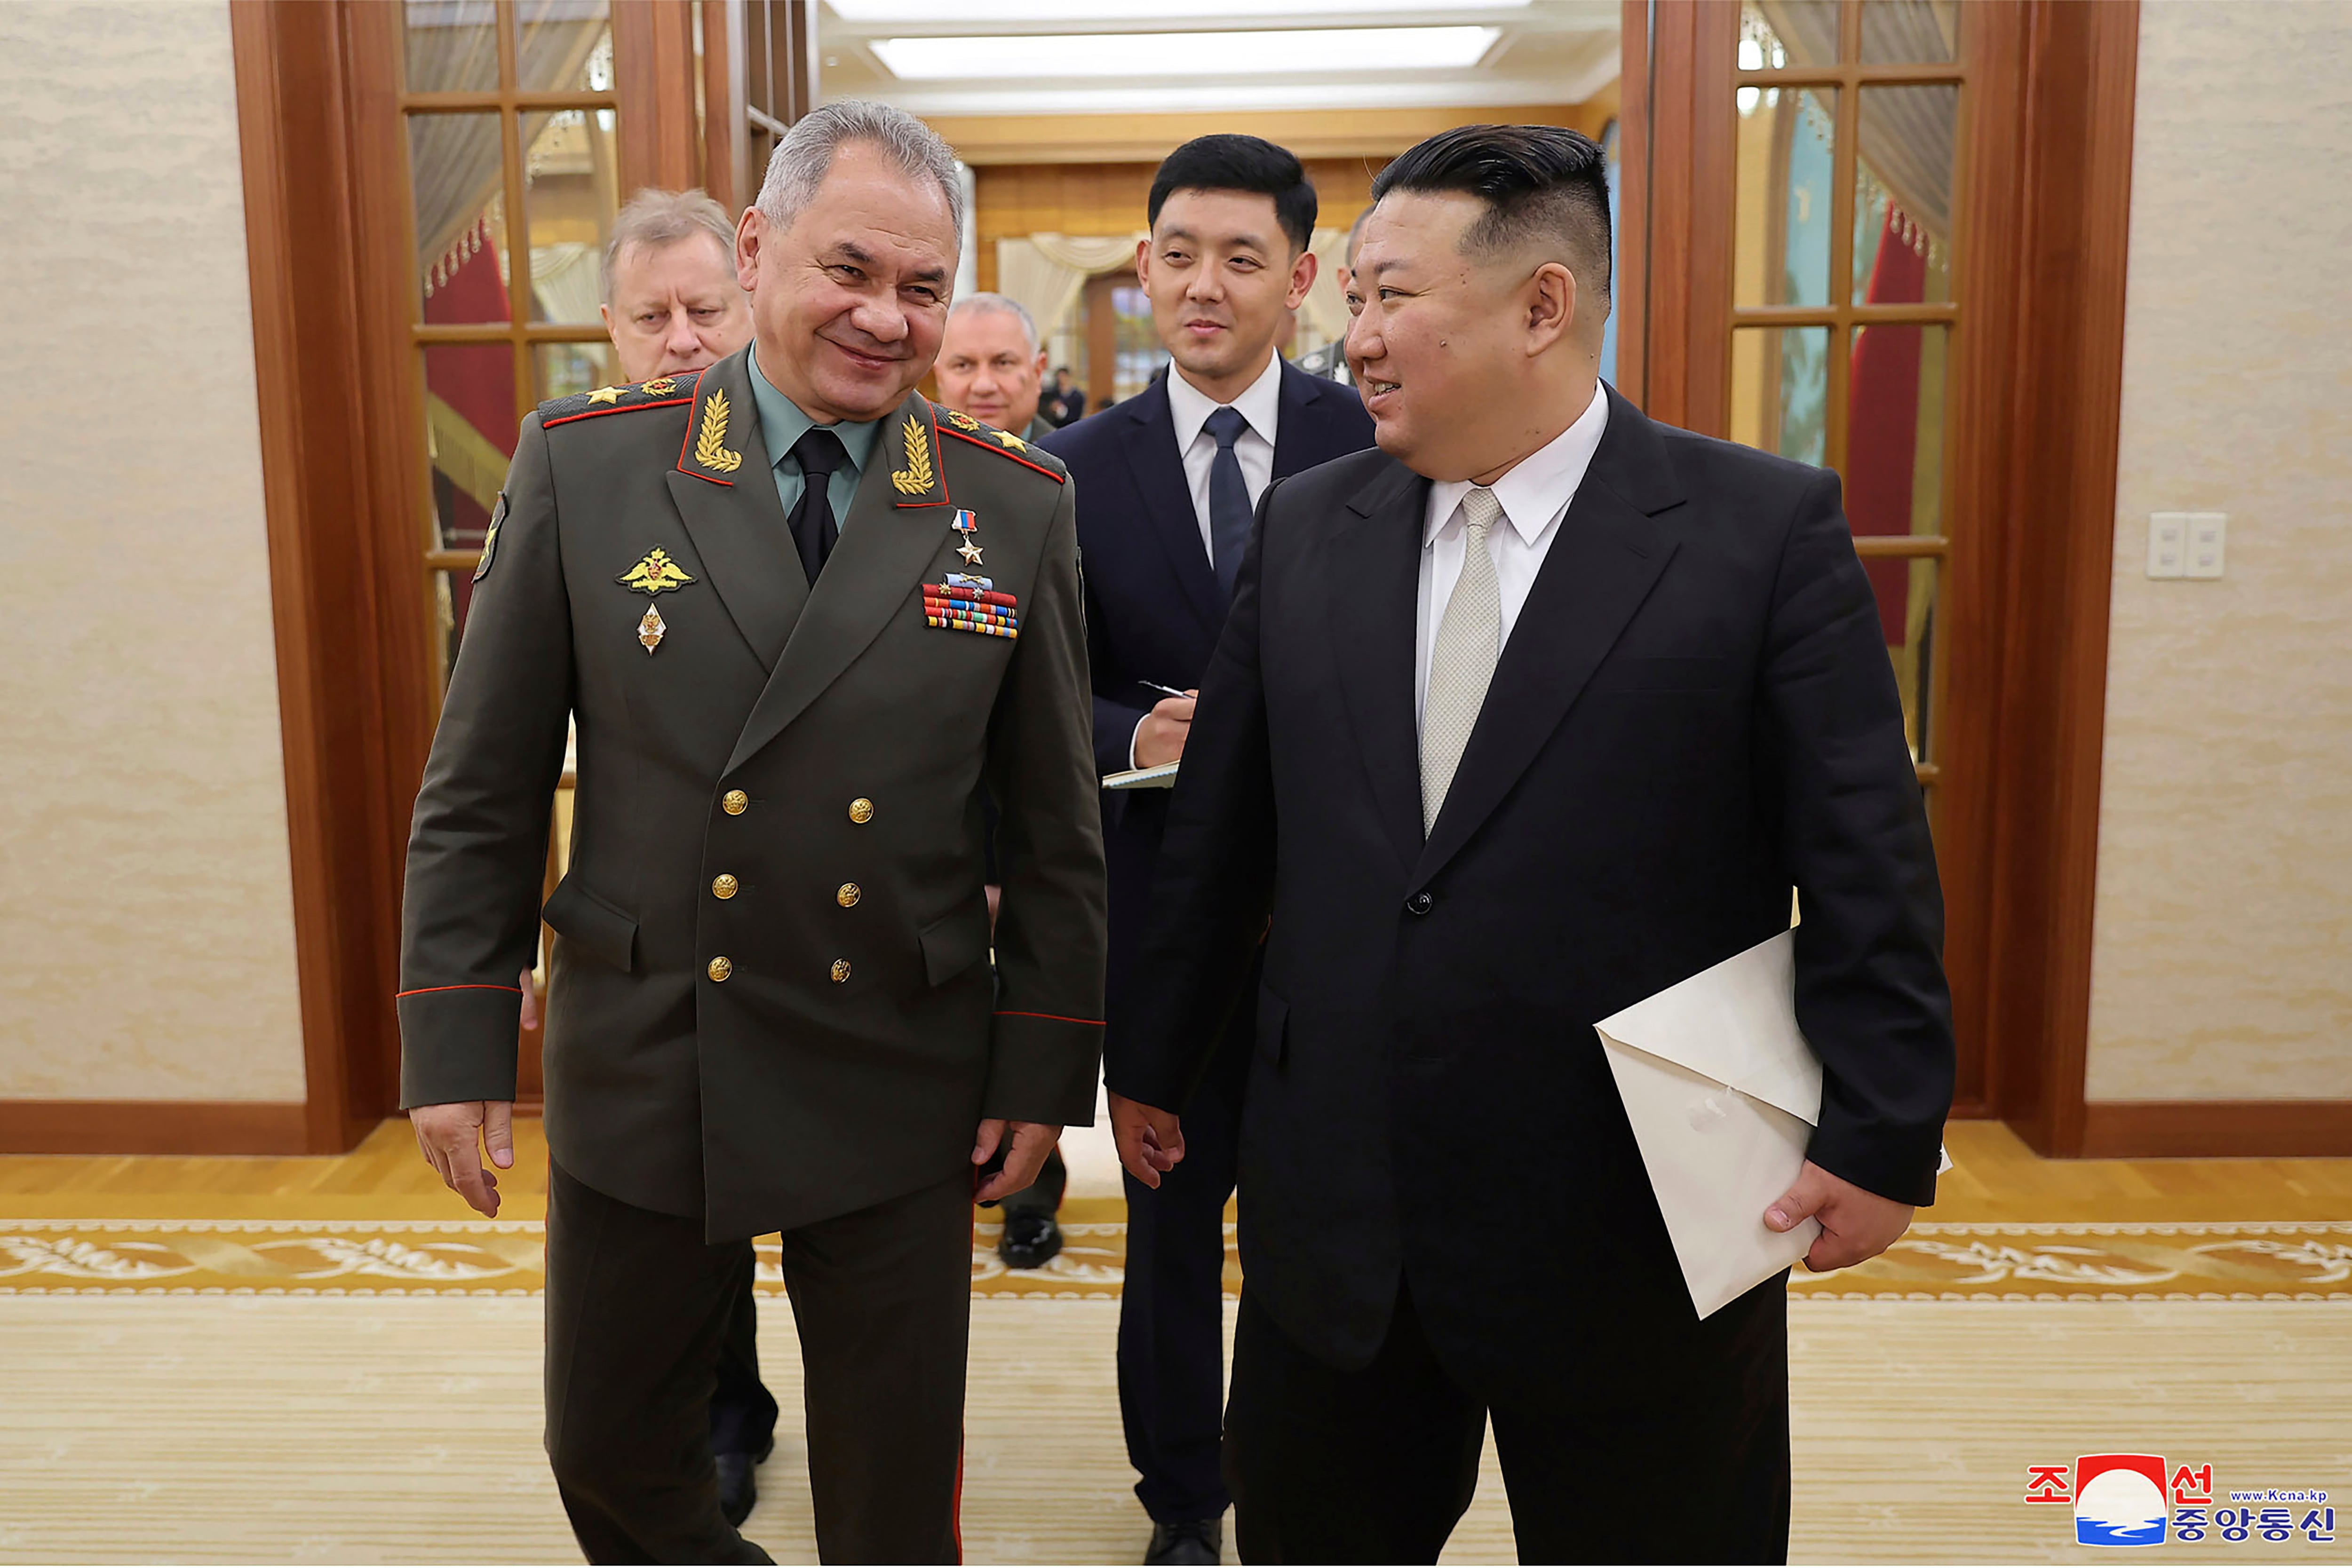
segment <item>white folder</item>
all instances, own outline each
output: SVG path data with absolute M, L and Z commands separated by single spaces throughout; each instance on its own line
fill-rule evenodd
M 1822 1099 L 1822 1066 L 1798 1028 L 1794 1010 L 1793 931 L 1786 931 L 1596 1024 L 1696 1310 L 1702 1319 L 1805 1256 L 1821 1228 L 1811 1218 L 1784 1234 L 1764 1225 L 1762 1212 L 1792 1186 L 1803 1165 Z

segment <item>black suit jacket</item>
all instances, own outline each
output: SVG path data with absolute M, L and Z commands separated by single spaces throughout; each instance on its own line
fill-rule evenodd
M 1824 1103 L 1811 1156 L 1832 1172 L 1896 1200 L 1928 1202 L 1954 1072 L 1938 882 L 1876 610 L 1828 473 L 1652 423 L 1612 392 L 1605 434 L 1507 643 L 1441 815 L 1423 841 L 1413 695 L 1418 559 L 1428 483 L 1378 451 L 1339 460 L 1269 489 L 1187 747 L 1135 982 L 1116 1010 L 1108 1086 L 1131 1099 L 1179 1108 L 1201 1069 L 1204 1025 L 1231 1005 L 1270 915 L 1241 1155 L 1242 1257 L 1249 1289 L 1296 1339 L 1337 1365 L 1362 1365 L 1381 1343 L 1402 1272 L 1440 1356 L 1488 1388 L 1586 1387 L 1628 1332 L 1653 1347 L 1734 1332 L 1731 1311 L 1697 1325 L 1592 1023 L 1786 928 L 1792 884 L 1803 899 L 1796 956 L 1798 1017 L 1825 1066 Z
M 1227 612 L 1200 529 L 1179 452 L 1164 373 L 1138 396 L 1059 432 L 1040 444 L 1065 463 L 1076 485 L 1078 537 L 1085 570 L 1096 761 L 1100 774 L 1126 770 L 1135 726 L 1164 695 L 1138 684 L 1140 679 L 1187 690 L 1201 683 Z M 1132 966 L 1169 805 L 1167 790 L 1118 791 L 1103 796 L 1105 845 L 1110 880 L 1109 991 L 1116 996 Z M 1372 445 L 1372 423 L 1354 390 L 1307 375 L 1286 361 L 1283 367 L 1273 476 L 1279 479 Z

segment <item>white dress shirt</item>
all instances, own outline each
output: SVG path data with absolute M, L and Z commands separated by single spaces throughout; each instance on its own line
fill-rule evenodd
M 1247 426 L 1235 441 L 1234 451 L 1253 508 L 1271 484 L 1278 419 L 1282 358 L 1276 352 L 1264 371 L 1229 405 L 1220 405 L 1191 384 L 1172 363 L 1167 373 L 1167 389 L 1179 452 L 1187 477 L 1194 514 L 1206 556 L 1213 563 L 1214 552 L 1209 498 L 1212 468 L 1217 450 L 1216 439 L 1204 429 L 1206 421 L 1220 406 L 1232 406 L 1243 414 Z M 1129 768 L 1137 766 L 1134 737 L 1130 735 Z
M 1203 428 L 1208 418 L 1220 405 L 1186 381 L 1180 368 L 1171 365 L 1167 377 L 1167 388 L 1178 449 L 1187 477 L 1195 517 L 1208 559 L 1214 561 L 1209 497 L 1212 466 L 1217 451 L 1216 440 Z M 1235 442 L 1234 450 L 1253 508 L 1271 483 L 1278 418 L 1282 358 L 1276 352 L 1263 372 L 1229 404 L 1244 416 L 1247 426 Z
M 1490 529 L 1486 542 L 1495 567 L 1500 599 L 1500 632 L 1505 647 L 1565 515 L 1580 488 L 1606 426 L 1607 394 L 1597 386 L 1587 410 L 1557 437 L 1518 463 L 1491 487 L 1510 526 Z M 1420 564 L 1416 631 L 1415 713 L 1417 731 L 1424 710 L 1435 638 L 1463 566 L 1466 533 L 1459 508 L 1472 484 L 1467 480 L 1433 483 L 1428 500 Z

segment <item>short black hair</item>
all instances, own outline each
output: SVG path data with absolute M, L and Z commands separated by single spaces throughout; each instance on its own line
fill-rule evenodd
M 1227 191 L 1265 195 L 1273 201 L 1280 225 L 1296 252 L 1308 248 L 1318 213 L 1318 197 L 1297 157 L 1287 150 L 1258 137 L 1237 134 L 1215 134 L 1199 137 L 1180 146 L 1160 163 L 1150 189 L 1146 224 L 1153 227 L 1170 194 L 1179 190 Z
M 1375 204 L 1392 192 L 1472 194 L 1488 209 L 1464 235 L 1465 250 L 1481 255 L 1543 240 L 1562 249 L 1580 286 L 1596 289 L 1605 302 L 1611 292 L 1612 231 L 1605 155 L 1599 145 L 1577 131 L 1551 126 L 1485 124 L 1458 127 L 1423 140 L 1384 167 L 1371 184 Z

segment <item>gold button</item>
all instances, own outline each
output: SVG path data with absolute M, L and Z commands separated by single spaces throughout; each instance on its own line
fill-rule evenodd
M 855 800 L 849 804 L 848 814 L 853 822 L 862 824 L 871 820 L 875 810 L 873 802 L 868 799 L 861 797 Z
M 832 965 L 830 973 L 832 980 L 837 984 L 845 983 L 851 976 L 852 967 L 847 959 L 835 959 Z
M 728 815 L 740 816 L 747 810 L 750 802 L 748 794 L 740 789 L 733 789 L 727 792 L 722 799 L 722 808 Z
M 730 958 L 720 956 L 710 960 L 707 968 L 708 977 L 714 982 L 723 982 L 729 978 L 733 971 L 733 966 Z
M 861 889 L 856 883 L 844 883 L 837 891 L 836 897 L 839 905 L 845 908 L 853 907 L 858 904 L 862 896 Z
M 716 897 L 722 900 L 732 899 L 740 889 L 739 880 L 732 873 L 722 873 L 714 879 L 711 884 L 711 891 Z

